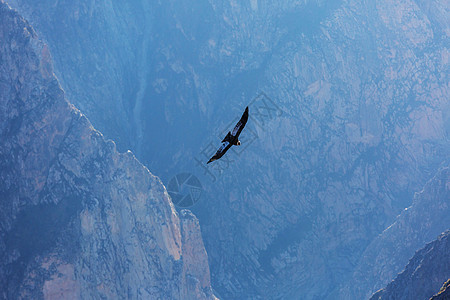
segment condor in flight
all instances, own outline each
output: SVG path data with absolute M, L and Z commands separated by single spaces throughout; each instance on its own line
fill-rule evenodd
M 238 147 L 241 143 L 238 139 L 241 132 L 245 126 L 247 122 L 248 118 L 248 106 L 247 106 L 241 118 L 234 128 L 232 132 L 228 132 L 227 136 L 222 140 L 222 144 L 221 146 L 215 154 L 207 163 L 208 164 L 213 161 L 220 159 L 231 147 L 233 145 L 237 145 Z

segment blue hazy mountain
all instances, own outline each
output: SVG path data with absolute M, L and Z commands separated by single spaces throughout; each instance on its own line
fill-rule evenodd
M 360 260 L 354 269 L 353 274 L 344 287 L 340 288 L 340 297 L 344 299 L 350 297 L 361 298 L 367 298 L 376 291 L 384 287 L 391 282 L 397 274 L 401 272 L 417 250 L 422 248 L 426 244 L 432 241 L 441 233 L 449 228 L 450 220 L 449 208 L 450 190 L 450 168 L 443 168 L 428 182 L 420 192 L 415 194 L 412 205 L 404 210 L 393 223 L 371 242 L 364 252 Z M 443 253 L 433 255 L 434 263 L 430 263 L 426 268 L 429 272 L 436 271 L 432 277 L 418 274 L 411 274 L 404 277 L 415 276 L 414 283 L 407 283 L 417 287 L 417 292 L 426 292 L 424 287 L 428 286 L 432 293 L 438 290 L 446 276 L 450 276 L 449 269 L 444 262 L 450 262 L 450 253 L 443 242 L 442 247 L 437 253 Z M 404 287 L 397 289 L 400 294 L 404 294 L 406 299 L 412 297 L 405 290 L 413 291 L 411 288 Z
M 26 17 L 48 44 L 55 63 L 55 71 L 68 96 L 104 135 L 115 140 L 120 151 L 131 149 L 140 161 L 167 184 L 178 173 L 192 173 L 199 178 L 204 189 L 201 200 L 191 209 L 199 219 L 211 270 L 212 286 L 222 298 L 334 298 L 340 287 L 350 279 L 365 250 L 395 219 L 442 166 L 448 166 L 449 151 L 448 8 L 443 0 L 318 1 L 235 1 L 229 0 L 189 1 L 50 1 L 10 0 L 10 4 Z M 251 117 L 241 136 L 243 145 L 219 164 L 205 164 L 247 104 Z
M 111 140 L 105 140 L 102 134 L 94 129 L 88 119 L 68 102 L 53 72 L 51 57 L 47 46 L 39 39 L 31 26 L 17 13 L 0 0 L 0 240 L 0 299 L 213 299 L 206 253 L 201 237 L 198 221 L 189 211 L 176 212 L 161 181 L 139 162 L 131 152 L 119 153 Z
M 439 236 L 438 239 L 428 244 L 423 248 L 416 252 L 414 256 L 409 261 L 404 270 L 391 282 L 384 288 L 375 293 L 370 299 L 372 300 L 393 299 L 397 300 L 406 299 L 429 299 L 438 292 L 441 287 L 440 296 L 436 295 L 436 299 L 449 299 L 449 290 L 445 291 L 449 283 L 450 275 L 450 232 L 446 231 Z

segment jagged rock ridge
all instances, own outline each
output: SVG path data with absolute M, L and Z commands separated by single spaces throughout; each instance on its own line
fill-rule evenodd
M 184 299 L 213 298 L 206 253 L 201 240 L 198 222 L 193 215 L 186 212 L 179 218 L 161 181 L 150 173 L 131 153 L 117 153 L 114 142 L 105 140 L 100 132 L 96 131 L 81 113 L 66 101 L 64 93 L 53 73 L 51 58 L 47 46 L 39 40 L 29 24 L 0 0 L 0 299 L 38 299 L 77 298 L 90 299 L 99 298 Z
M 439 236 L 438 239 L 430 243 L 420 250 L 412 257 L 404 270 L 390 283 L 383 289 L 374 294 L 370 299 L 373 300 L 387 300 L 428 299 L 433 296 L 450 277 L 450 231 L 447 231 Z M 443 290 L 441 295 L 445 295 Z
M 376 291 L 389 283 L 404 267 L 417 249 L 421 249 L 426 244 L 435 239 L 437 235 L 450 228 L 450 168 L 444 167 L 424 186 L 423 190 L 415 195 L 412 205 L 406 209 L 397 217 L 395 222 L 376 238 L 371 243 L 363 254 L 361 259 L 356 266 L 353 275 L 348 281 L 347 286 L 341 289 L 341 297 L 345 298 L 355 296 L 359 298 L 369 297 Z
M 429 299 L 434 300 L 446 300 L 450 299 L 450 279 L 446 281 L 438 293 L 431 298 Z

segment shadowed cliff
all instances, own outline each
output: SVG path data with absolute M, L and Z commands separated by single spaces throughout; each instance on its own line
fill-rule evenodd
M 404 267 L 417 250 L 422 248 L 426 244 L 434 240 L 437 235 L 450 228 L 450 169 L 446 167 L 440 170 L 433 178 L 429 180 L 422 190 L 415 195 L 411 206 L 407 208 L 396 218 L 395 222 L 374 239 L 366 249 L 357 265 L 352 277 L 348 280 L 347 285 L 340 290 L 342 298 L 354 296 L 358 298 L 368 297 L 377 290 L 388 284 Z M 443 252 L 442 261 L 450 260 L 450 256 Z
M 405 269 L 391 282 L 387 286 L 376 293 L 369 299 L 374 300 L 430 299 L 441 288 L 440 297 L 437 295 L 431 299 L 448 299 L 448 291 L 446 291 L 446 282 L 450 277 L 450 231 L 446 231 L 438 237 L 438 239 L 428 244 L 422 249 L 418 250 L 410 260 Z

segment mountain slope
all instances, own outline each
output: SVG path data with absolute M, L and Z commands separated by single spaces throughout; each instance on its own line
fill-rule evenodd
M 56 71 L 65 75 L 62 84 L 70 94 L 79 95 L 76 99 L 96 127 L 118 140 L 118 149 L 132 149 L 140 160 L 166 182 L 180 172 L 192 172 L 203 182 L 205 197 L 192 209 L 200 219 L 205 246 L 208 250 L 213 284 L 224 298 L 279 297 L 309 299 L 335 297 L 337 288 L 351 277 L 366 248 L 411 202 L 412 198 L 449 158 L 449 114 L 447 6 L 445 0 L 309 1 L 236 1 L 230 0 L 172 1 L 55 1 L 10 0 L 25 15 L 48 42 L 57 61 Z M 251 118 L 243 134 L 247 148 L 226 154 L 228 160 L 204 166 L 229 124 L 261 90 L 272 100 L 250 104 Z M 84 87 L 99 91 L 92 100 L 80 94 Z M 102 88 L 96 89 L 97 75 Z
M 410 260 L 405 269 L 390 283 L 383 289 L 374 294 L 370 299 L 372 300 L 393 299 L 403 300 L 404 299 L 428 299 L 433 296 L 436 292 L 441 287 L 443 282 L 447 281 L 450 277 L 450 230 L 437 237 L 438 239 L 428 244 L 422 249 L 418 251 Z
M 117 153 L 114 142 L 105 140 L 100 132 L 96 131 L 82 114 L 66 101 L 64 93 L 53 73 L 51 57 L 47 46 L 39 40 L 29 24 L 1 0 L 0 5 L 0 230 L 0 299 L 109 298 L 161 298 L 184 299 L 213 298 L 205 249 L 201 240 L 198 223 L 194 216 L 179 218 L 161 181 L 140 164 L 131 152 Z
M 440 233 L 450 228 L 450 169 L 446 167 L 441 169 L 425 186 L 421 192 L 415 195 L 412 205 L 403 211 L 397 218 L 395 222 L 376 238 L 372 242 L 366 249 L 347 284 L 341 291 L 342 298 L 353 296 L 360 298 L 368 297 L 377 290 L 388 284 L 404 267 L 415 251 L 431 241 Z M 445 254 L 442 259 L 446 259 Z
M 446 300 L 450 299 L 450 279 L 446 281 L 438 293 L 431 298 L 429 299 L 434 300 Z

